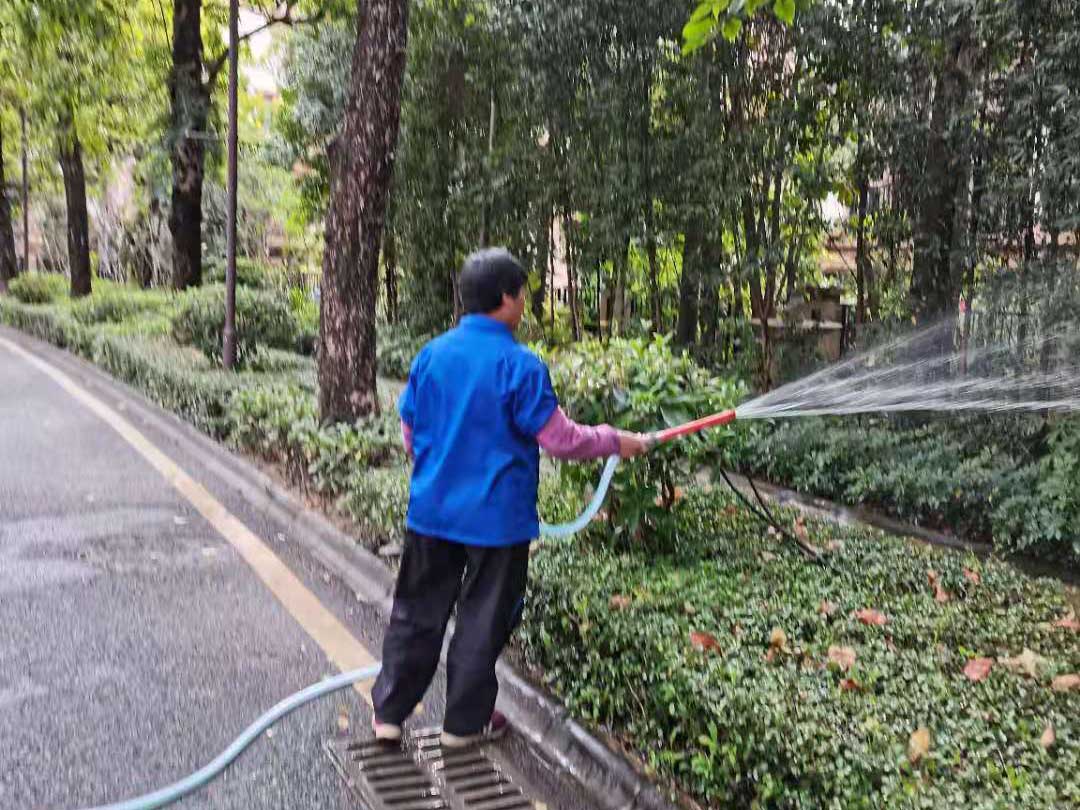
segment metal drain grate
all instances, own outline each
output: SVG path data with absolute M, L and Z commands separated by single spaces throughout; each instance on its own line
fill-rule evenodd
M 453 807 L 468 810 L 531 810 L 535 805 L 513 781 L 510 776 L 479 747 L 462 750 L 443 750 L 439 742 L 439 729 L 423 729 L 412 735 L 409 746 L 414 756 L 432 775 L 442 790 L 442 794 Z
M 532 810 L 536 805 L 514 782 L 511 776 L 481 746 L 458 751 L 443 750 L 439 742 L 439 728 L 429 728 L 407 734 L 401 749 L 370 741 L 327 741 L 326 749 L 339 772 L 356 794 L 365 810 Z
M 446 810 L 447 806 L 432 780 L 410 755 L 400 748 L 372 741 L 350 742 L 331 740 L 326 743 L 326 749 L 333 763 L 350 788 L 355 792 L 365 810 Z

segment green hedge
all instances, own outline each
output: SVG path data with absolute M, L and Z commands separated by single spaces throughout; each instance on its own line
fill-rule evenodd
M 545 352 L 560 403 L 572 418 L 585 424 L 609 424 L 624 430 L 648 432 L 734 407 L 746 390 L 738 382 L 715 378 L 684 355 L 675 354 L 667 337 L 649 340 L 588 341 Z M 729 430 L 715 430 L 659 447 L 636 463 L 619 467 L 605 510 L 617 539 L 669 548 L 682 542 L 678 525 L 670 520 L 670 507 L 681 489 L 703 462 L 720 454 L 733 437 Z M 560 465 L 560 474 L 566 489 L 581 489 L 595 481 L 598 472 L 591 465 Z
M 270 289 L 275 286 L 278 273 L 273 267 L 253 259 L 242 257 L 236 257 L 236 277 L 237 287 L 245 287 L 255 289 Z M 204 282 L 210 285 L 224 285 L 226 278 L 226 266 L 223 260 L 216 259 L 207 261 Z
M 408 475 L 397 416 L 390 412 L 350 425 L 323 426 L 319 424 L 315 397 L 312 391 L 292 385 L 254 387 L 238 391 L 229 403 L 227 432 L 234 446 L 282 465 L 291 480 L 305 490 L 338 503 L 364 530 L 369 539 L 377 542 L 395 538 L 401 533 L 408 496 Z
M 287 303 L 274 293 L 238 287 L 236 291 L 236 332 L 238 365 L 244 367 L 258 347 L 295 350 L 301 337 L 300 326 Z M 182 345 L 194 346 L 211 359 L 220 361 L 225 317 L 225 289 L 219 286 L 209 286 L 187 293 L 172 319 L 172 333 L 175 340 Z
M 1003 564 L 937 551 L 873 533 L 810 525 L 812 542 L 832 550 L 826 569 L 805 562 L 779 539 L 767 534 L 723 493 L 692 492 L 673 509 L 687 540 L 675 555 L 590 541 L 544 544 L 532 562 L 529 607 L 519 634 L 525 657 L 578 718 L 608 729 L 656 772 L 672 779 L 708 806 L 722 808 L 1016 808 L 1055 810 L 1080 803 L 1080 691 L 1058 692 L 1051 688 L 1054 676 L 1080 672 L 1080 646 L 1076 632 L 1053 625 L 1068 611 L 1061 585 L 1027 578 Z M 996 662 L 985 681 L 971 682 L 962 671 L 976 657 L 1017 657 L 1027 648 L 1046 659 L 1031 679 Z M 907 754 L 911 735 L 923 726 L 930 731 L 930 750 L 914 764 Z M 850 648 L 856 659 L 849 672 L 829 664 L 829 647 Z M 865 625 L 855 616 L 863 608 L 882 612 L 887 625 Z M 1055 728 L 1056 743 L 1047 750 L 1039 743 L 1048 723 Z M 945 603 L 936 600 L 931 577 L 949 594 Z
M 66 296 L 70 286 L 70 282 L 65 276 L 57 274 L 23 273 L 11 281 L 8 286 L 9 293 L 16 299 L 26 304 L 47 304 L 58 300 Z
M 859 417 L 784 420 L 770 427 L 751 426 L 738 432 L 737 463 L 744 471 L 796 489 L 850 504 L 872 506 L 914 523 L 949 530 L 969 539 L 991 542 L 1003 552 L 1018 551 L 1080 563 L 1080 422 L 1076 419 L 1061 419 L 1048 429 L 1041 416 L 976 417 L 921 420 L 911 418 Z

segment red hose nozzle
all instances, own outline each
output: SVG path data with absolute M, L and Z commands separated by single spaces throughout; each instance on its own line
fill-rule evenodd
M 685 435 L 696 433 L 708 428 L 728 424 L 736 419 L 736 411 L 732 409 L 654 433 L 650 436 L 654 444 L 660 444 Z

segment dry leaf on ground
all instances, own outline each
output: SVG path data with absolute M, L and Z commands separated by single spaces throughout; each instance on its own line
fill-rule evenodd
M 1076 689 L 1080 689 L 1080 674 L 1068 674 L 1054 677 L 1051 683 L 1051 688 L 1055 691 L 1064 692 Z
M 887 624 L 888 620 L 886 616 L 879 611 L 868 608 L 858 610 L 854 614 L 855 618 L 864 624 L 869 625 L 882 626 Z
M 1055 744 L 1056 740 L 1056 734 L 1052 722 L 1048 722 L 1044 731 L 1040 738 L 1040 743 L 1043 748 L 1047 750 Z
M 1032 678 L 1038 678 L 1039 670 L 1047 664 L 1046 659 L 1026 648 L 1019 655 L 1014 657 L 998 657 L 998 663 L 1017 674 L 1022 674 Z
M 993 660 L 989 658 L 975 658 L 968 661 L 964 668 L 963 673 L 970 681 L 977 682 L 986 678 L 993 666 Z
M 630 597 L 622 594 L 617 594 L 610 597 L 609 606 L 613 609 L 620 610 L 624 610 L 630 607 L 632 601 Z
M 857 657 L 854 648 L 843 646 L 829 646 L 827 656 L 829 662 L 838 666 L 841 670 L 846 671 L 850 669 L 855 663 Z
M 711 650 L 718 652 L 721 650 L 720 644 L 715 637 L 708 633 L 695 631 L 690 632 L 690 641 L 693 647 L 698 650 L 703 652 Z
M 928 752 L 931 744 L 930 731 L 925 727 L 921 727 L 911 734 L 909 739 L 908 750 L 908 755 L 909 761 L 913 764 L 917 764 Z
M 1057 621 L 1053 622 L 1053 627 L 1070 630 L 1075 632 L 1080 630 L 1080 623 L 1077 619 L 1074 611 L 1068 611 L 1070 612 Z

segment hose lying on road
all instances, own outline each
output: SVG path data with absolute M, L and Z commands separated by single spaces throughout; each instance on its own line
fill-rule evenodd
M 230 746 L 211 762 L 198 771 L 171 785 L 148 794 L 121 802 L 97 807 L 91 810 L 150 810 L 173 803 L 204 786 L 221 773 L 237 756 L 274 723 L 298 708 L 318 698 L 347 687 L 355 683 L 372 679 L 379 673 L 382 665 L 376 664 L 371 666 L 347 672 L 312 685 L 284 699 L 250 725 Z

